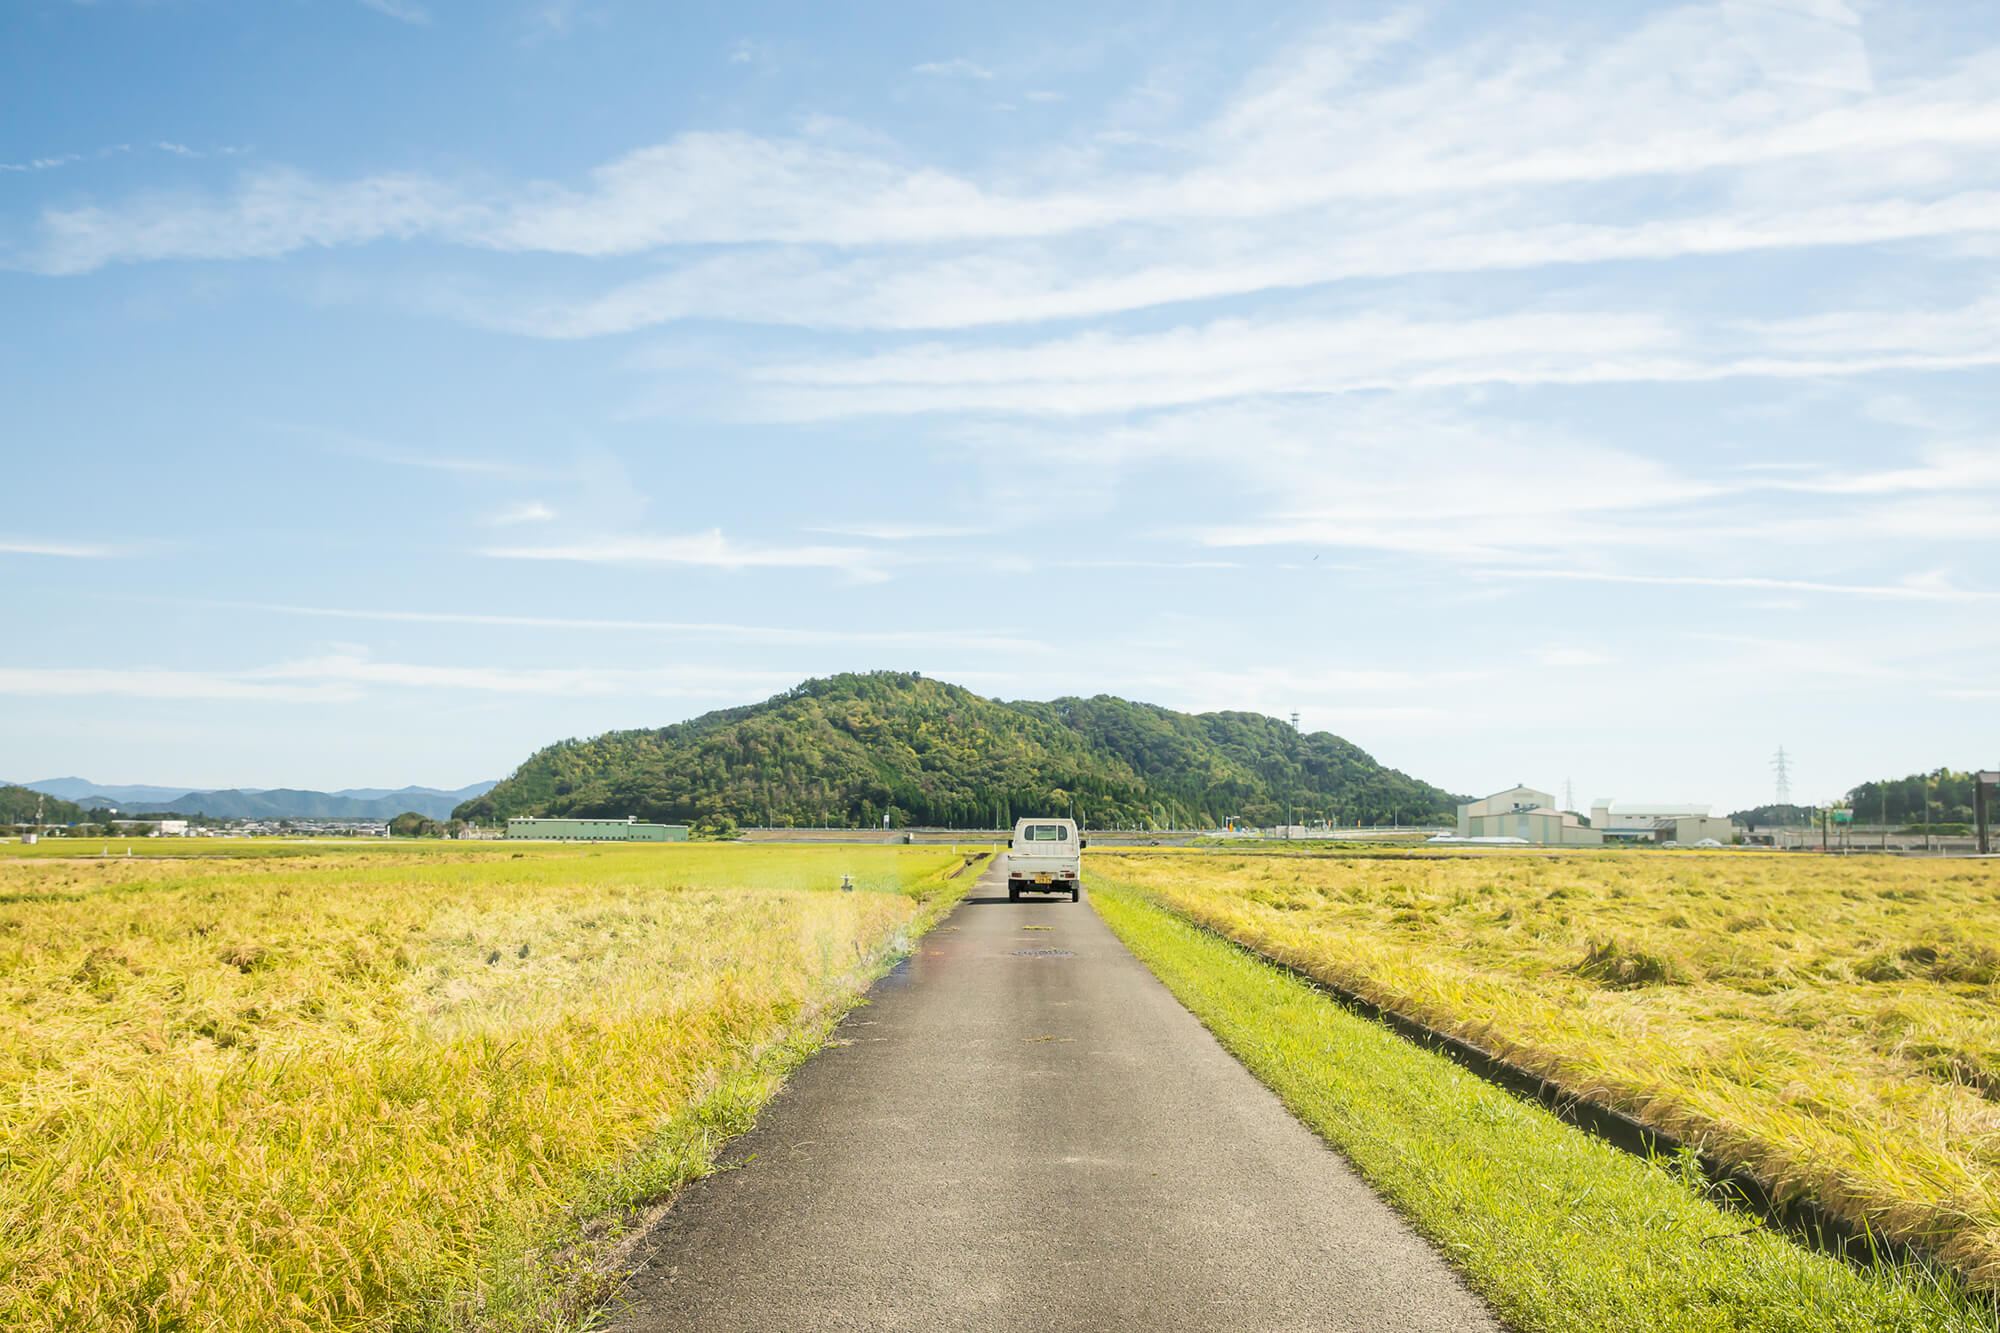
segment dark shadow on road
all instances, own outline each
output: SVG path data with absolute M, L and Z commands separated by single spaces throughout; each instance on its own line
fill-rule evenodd
M 1030 891 L 1021 898 L 1018 903 L 1004 895 L 994 896 L 969 896 L 960 900 L 963 905 L 976 905 L 1009 904 L 1018 905 L 1068 903 L 1067 890 L 1060 894 L 1035 894 Z

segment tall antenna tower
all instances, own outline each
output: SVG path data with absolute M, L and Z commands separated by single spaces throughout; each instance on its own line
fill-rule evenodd
M 1566 778 L 1564 784 L 1563 810 L 1572 811 L 1576 809 L 1573 793 L 1573 785 L 1570 779 Z
M 1290 723 L 1295 732 L 1299 729 L 1300 715 L 1296 710 L 1290 713 Z
M 1771 767 L 1775 776 L 1775 789 L 1776 803 L 1780 805 L 1791 805 L 1791 794 L 1789 770 L 1789 756 L 1781 744 L 1771 762 Z

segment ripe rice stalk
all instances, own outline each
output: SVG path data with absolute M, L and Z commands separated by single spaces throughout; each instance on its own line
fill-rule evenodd
M 925 848 L 783 849 L 701 846 L 369 852 L 239 861 L 120 862 L 82 867 L 45 858 L 0 860 L 0 1327 L 15 1329 L 495 1327 L 581 1298 L 588 1274 L 561 1274 L 535 1261 L 597 1214 L 671 1194 L 770 1093 L 787 1062 L 952 899 L 943 878 L 961 859 Z M 859 892 L 839 892 L 841 872 L 854 871 Z
M 1099 853 L 1107 872 L 1173 911 L 1273 958 L 1487 1048 L 1570 1089 L 1629 1112 L 1759 1176 L 1780 1196 L 1809 1196 L 1848 1221 L 1934 1252 L 1986 1289 L 2000 1291 L 2000 1100 L 2000 988 L 1990 962 L 2000 954 L 2000 866 L 1993 862 L 1629 852 L 1405 858 L 1148 851 Z

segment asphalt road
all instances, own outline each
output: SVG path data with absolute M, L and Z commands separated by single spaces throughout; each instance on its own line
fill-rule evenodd
M 998 866 L 838 1030 L 837 1045 L 812 1058 L 727 1156 L 744 1165 L 695 1183 L 667 1214 L 627 1292 L 619 1330 L 1201 1330 L 1497 1330 L 1499 1326 L 1439 1257 L 1200 1026 L 1114 937 L 1086 901 L 1007 901 Z

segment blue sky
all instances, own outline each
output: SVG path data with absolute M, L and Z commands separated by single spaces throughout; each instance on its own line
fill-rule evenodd
M 548 740 L 681 719 L 841 669 L 915 668 L 1005 699 L 1106 691 L 1184 708 L 1292 712 L 1444 787 L 1482 793 L 1520 781 L 1625 799 L 1764 801 L 1781 742 L 1807 800 L 1881 774 L 2000 760 L 2000 18 L 1989 4 L 1736 0 L 1714 5 L 818 6 L 319 0 L 290 4 L 19 0 L 0 13 L 0 580 L 0 777 L 260 786 L 453 785 L 500 775 Z

